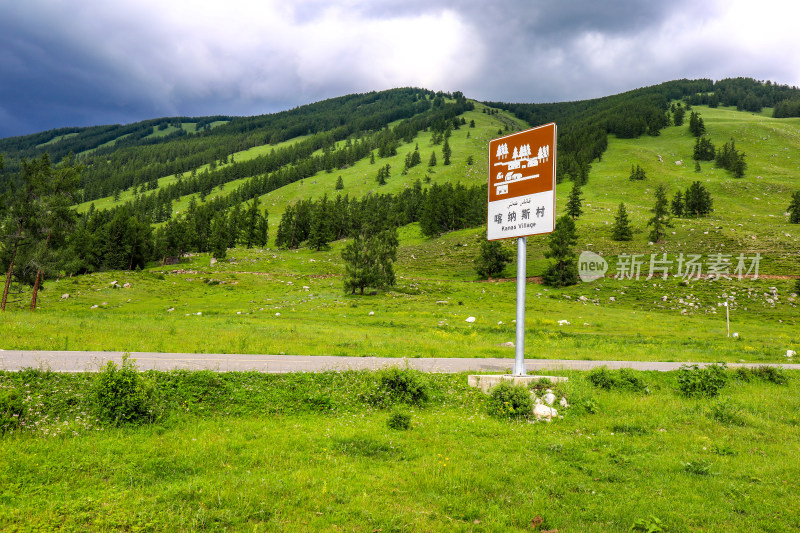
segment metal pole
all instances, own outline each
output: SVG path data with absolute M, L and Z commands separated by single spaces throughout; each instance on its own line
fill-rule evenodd
M 526 372 L 524 359 L 525 327 L 525 294 L 526 272 L 526 237 L 518 237 L 517 280 L 517 300 L 516 323 L 515 361 L 514 366 L 513 375 L 518 376 L 525 376 Z
M 730 337 L 730 333 L 729 314 L 729 306 L 727 301 L 725 302 L 726 312 L 726 318 L 727 332 L 727 336 Z

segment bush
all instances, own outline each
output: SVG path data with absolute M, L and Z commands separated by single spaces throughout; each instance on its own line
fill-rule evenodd
M 707 416 L 712 419 L 723 424 L 741 426 L 745 425 L 745 421 L 742 415 L 742 409 L 738 405 L 726 400 L 718 401 L 710 407 Z
M 135 424 L 151 420 L 153 415 L 152 386 L 144 380 L 130 356 L 126 353 L 123 357 L 122 367 L 118 367 L 113 361 L 109 361 L 102 371 L 94 378 L 92 397 L 94 406 L 98 419 L 105 423 L 114 425 Z
M 628 391 L 649 393 L 649 389 L 646 383 L 632 370 L 623 368 L 616 371 L 609 370 L 606 366 L 601 366 L 590 371 L 587 377 L 590 382 L 596 387 L 607 390 L 628 390 Z
M 784 385 L 788 383 L 788 378 L 782 368 L 766 366 L 760 366 L 756 368 L 738 367 L 734 374 L 736 379 L 748 383 L 755 379 L 780 385 Z
M 422 372 L 411 369 L 390 368 L 379 372 L 378 389 L 370 398 L 371 402 L 377 406 L 384 407 L 400 403 L 421 406 L 430 399 L 430 394 L 428 380 Z
M 699 397 L 712 398 L 718 396 L 720 390 L 727 382 L 728 377 L 726 373 L 727 366 L 723 363 L 719 364 L 710 365 L 700 368 L 697 364 L 693 365 L 682 365 L 678 371 L 678 390 L 684 395 L 690 397 Z
M 505 418 L 527 418 L 532 415 L 533 405 L 533 401 L 530 391 L 523 385 L 512 385 L 506 381 L 501 381 L 498 385 L 491 389 L 489 396 L 488 409 L 490 415 Z
M 387 421 L 387 425 L 390 429 L 399 430 L 407 430 L 411 428 L 411 417 L 409 414 L 400 412 L 393 412 L 389 417 Z
M 10 388 L 12 389 L 0 390 L 0 435 L 18 428 L 23 420 L 24 408 L 22 400 L 22 396 L 16 388 Z

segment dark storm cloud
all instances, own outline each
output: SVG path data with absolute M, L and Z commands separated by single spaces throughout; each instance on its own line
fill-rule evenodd
M 28 0 L 0 5 L 0 136 L 18 135 L 56 127 L 124 122 L 169 115 L 254 114 L 271 112 L 338 95 L 410 85 L 439 90 L 460 90 L 470 97 L 485 100 L 542 102 L 592 98 L 681 77 L 749 76 L 797 85 L 800 66 L 784 59 L 800 54 L 792 22 L 796 16 L 771 17 L 776 0 L 764 0 L 757 11 L 745 0 L 652 2 L 636 0 L 599 1 L 513 0 L 496 2 L 441 0 L 296 0 L 292 2 L 229 0 L 224 3 L 212 0 L 117 0 L 108 3 L 97 0 Z

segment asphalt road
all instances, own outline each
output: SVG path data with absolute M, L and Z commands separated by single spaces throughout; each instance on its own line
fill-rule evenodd
M 337 370 L 347 370 L 378 369 L 391 366 L 408 366 L 422 371 L 447 373 L 464 372 L 502 373 L 513 369 L 513 358 L 397 358 L 240 354 L 210 354 L 131 352 L 130 356 L 135 359 L 139 370 L 171 370 L 176 369 L 226 371 L 254 371 L 267 373 L 314 372 Z M 0 370 L 16 371 L 25 368 L 38 368 L 61 372 L 96 372 L 110 360 L 121 364 L 123 352 L 87 351 L 34 351 L 0 350 Z M 604 365 L 610 368 L 629 368 L 639 370 L 672 371 L 687 363 L 668 362 L 603 361 L 526 359 L 527 373 L 563 369 L 587 370 Z M 800 370 L 800 364 L 790 364 L 770 365 Z M 729 367 L 745 366 L 756 367 L 760 364 L 728 364 Z

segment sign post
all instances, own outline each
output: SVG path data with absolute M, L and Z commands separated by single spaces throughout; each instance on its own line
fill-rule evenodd
M 517 295 L 515 360 L 513 376 L 526 376 L 524 357 L 524 339 L 526 263 L 526 236 L 551 233 L 555 224 L 556 137 L 557 133 L 555 122 L 489 141 L 489 175 L 487 240 L 517 238 Z

